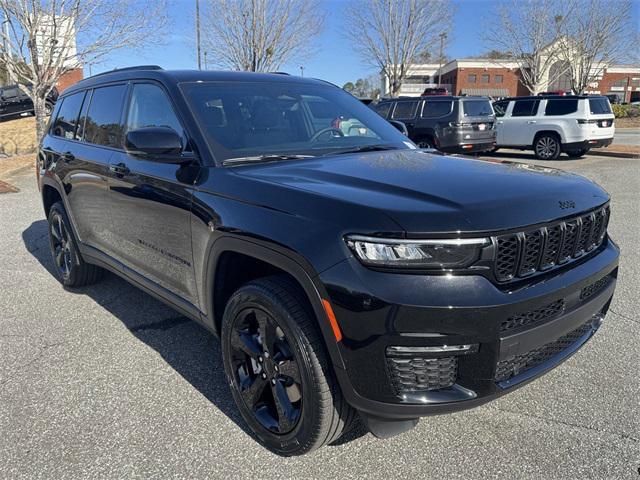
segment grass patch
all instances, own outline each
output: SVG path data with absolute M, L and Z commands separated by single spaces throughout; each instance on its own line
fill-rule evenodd
M 35 126 L 35 117 L 27 117 L 13 120 L 7 120 L 0 122 L 0 154 L 9 155 L 15 155 L 31 153 L 35 152 L 37 146 Z

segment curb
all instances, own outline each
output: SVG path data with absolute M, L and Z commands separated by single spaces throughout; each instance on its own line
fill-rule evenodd
M 600 151 L 596 149 L 595 150 L 591 150 L 587 153 L 596 156 L 601 156 L 617 158 L 640 159 L 640 153 L 623 152 L 611 151 Z

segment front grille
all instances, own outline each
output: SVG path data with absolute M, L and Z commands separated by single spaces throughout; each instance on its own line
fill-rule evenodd
M 498 362 L 495 375 L 495 381 L 504 381 L 539 365 L 565 350 L 592 329 L 592 322 L 590 321 L 575 330 L 554 341 L 523 354 Z
M 552 319 L 561 313 L 564 308 L 564 300 L 560 299 L 540 308 L 510 316 L 505 320 L 501 322 L 500 331 L 503 332 L 517 328 L 530 325 L 543 323 Z
M 585 300 L 598 293 L 606 287 L 609 283 L 611 278 L 610 275 L 608 275 L 583 288 L 580 293 L 580 299 L 581 301 Z
M 415 358 L 396 357 L 387 357 L 387 362 L 390 373 L 391 382 L 397 394 L 420 391 L 429 391 L 442 389 L 450 387 L 455 383 L 457 376 L 457 368 L 458 364 L 457 357 L 453 356 L 431 358 L 413 357 Z
M 496 249 L 494 264 L 494 273 L 497 280 L 503 282 L 514 280 L 528 276 L 541 271 L 545 271 L 574 260 L 598 247 L 603 241 L 606 231 L 609 215 L 609 207 L 607 206 L 577 217 L 562 221 L 553 222 L 541 227 L 520 232 L 495 237 L 494 242 Z

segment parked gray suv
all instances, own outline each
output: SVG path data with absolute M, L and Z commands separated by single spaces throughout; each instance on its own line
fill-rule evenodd
M 496 147 L 495 117 L 491 103 L 487 97 L 427 96 L 384 99 L 372 107 L 375 111 L 388 120 L 401 121 L 406 125 L 410 138 L 421 148 L 435 148 L 441 151 L 451 153 L 464 153 L 490 151 Z

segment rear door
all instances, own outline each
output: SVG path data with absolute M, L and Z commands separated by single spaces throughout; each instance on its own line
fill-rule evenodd
M 197 294 L 192 259 L 190 216 L 194 176 L 199 170 L 188 164 L 194 157 L 182 125 L 168 96 L 160 84 L 149 82 L 135 82 L 131 86 L 124 124 L 124 132 L 146 127 L 160 126 L 171 127 L 181 135 L 183 140 L 185 164 L 160 163 L 149 157 L 139 157 L 120 150 L 111 159 L 112 174 L 109 198 L 109 207 L 111 222 L 110 238 L 112 242 L 112 255 L 126 266 L 124 270 L 143 275 L 147 279 L 193 304 L 197 305 Z
M 76 99 L 77 94 L 65 97 L 53 127 L 54 135 L 66 137 L 64 144 L 58 153 L 65 166 L 66 173 L 62 178 L 79 240 L 84 244 L 106 253 L 110 251 L 109 224 L 107 201 L 110 157 L 122 146 L 122 133 L 121 118 L 126 89 L 126 84 L 114 84 L 83 92 L 80 100 Z M 67 105 L 72 99 L 76 110 L 81 102 L 81 108 L 78 120 L 73 125 L 73 114 L 65 115 Z

